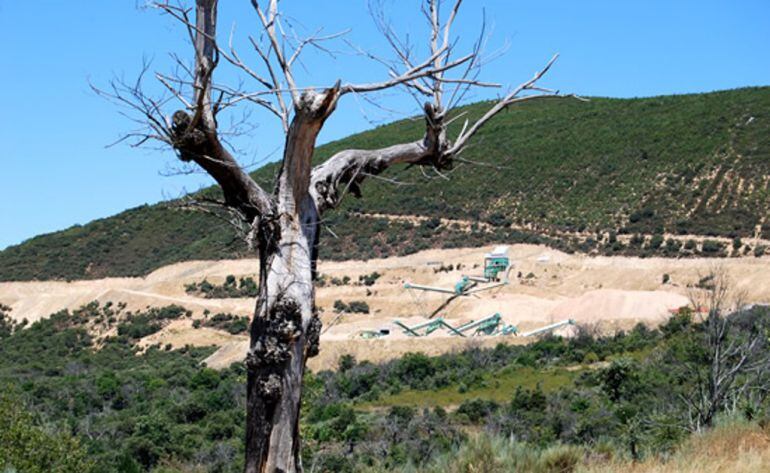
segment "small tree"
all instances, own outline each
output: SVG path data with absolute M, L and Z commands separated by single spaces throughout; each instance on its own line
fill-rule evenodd
M 391 166 L 402 164 L 429 169 L 441 176 L 452 167 L 475 134 L 499 112 L 515 104 L 558 94 L 536 84 L 554 63 L 555 57 L 530 79 L 506 93 L 475 121 L 466 120 L 457 133 L 450 137 L 447 125 L 462 116 L 451 112 L 472 87 L 498 86 L 476 80 L 484 62 L 481 52 L 485 39 L 482 33 L 468 54 L 456 55 L 457 43 L 451 32 L 462 2 L 456 0 L 447 6 L 440 0 L 425 1 L 428 45 L 424 57 L 418 58 L 412 45 L 398 37 L 380 9 L 374 9 L 376 24 L 395 54 L 395 60 L 382 60 L 358 48 L 354 49 L 385 66 L 388 78 L 380 82 L 359 84 L 340 81 L 318 89 L 299 85 L 295 69 L 301 56 L 310 48 L 324 49 L 323 43 L 342 35 L 338 34 L 300 37 L 279 10 L 278 0 L 251 1 L 260 34 L 248 38 L 258 59 L 257 64 L 247 63 L 231 45 L 223 47 L 217 39 L 217 0 L 196 0 L 194 8 L 162 0 L 153 5 L 183 24 L 193 45 L 194 67 L 178 60 L 180 75 L 154 74 L 169 93 L 165 99 L 156 99 L 143 92 L 141 79 L 133 84 L 114 80 L 109 91 L 96 91 L 133 110 L 146 128 L 128 135 L 137 146 L 154 139 L 172 148 L 183 162 L 195 164 L 212 176 L 222 189 L 223 200 L 215 202 L 230 210 L 232 220 L 259 255 L 259 298 L 250 330 L 250 346 L 246 361 L 247 369 L 246 472 L 300 471 L 299 422 L 301 388 L 306 359 L 317 354 L 321 324 L 315 310 L 314 286 L 322 215 L 337 206 L 347 194 L 361 195 L 361 186 L 367 177 L 379 175 Z M 425 129 L 421 139 L 377 149 L 351 149 L 341 151 L 314 167 L 312 160 L 318 134 L 343 97 L 394 88 L 406 89 L 422 106 Z M 272 192 L 265 191 L 239 164 L 225 143 L 226 134 L 217 118 L 221 112 L 246 103 L 255 106 L 278 119 L 285 134 L 283 154 Z M 213 76 L 222 62 L 231 66 L 258 89 L 246 90 L 216 83 Z M 167 109 L 172 99 L 182 107 L 175 111 Z
M 67 433 L 51 432 L 50 427 L 39 425 L 34 416 L 25 410 L 20 400 L 13 395 L 6 385 L 0 395 L 0 471 L 11 472 L 45 473 L 49 472 L 72 473 L 86 473 L 94 471 L 94 465 L 88 458 L 87 451 L 76 438 Z
M 691 303 L 700 320 L 699 330 L 694 332 L 699 338 L 695 339 L 687 358 L 683 362 L 688 378 L 694 380 L 694 388 L 681 396 L 689 414 L 689 423 L 692 430 L 698 430 L 712 425 L 717 413 L 727 408 L 734 409 L 743 401 L 755 401 L 760 394 L 762 401 L 770 390 L 770 380 L 767 373 L 770 368 L 770 325 L 765 314 L 756 315 L 751 307 L 744 305 L 742 295 L 734 293 L 729 276 L 724 268 L 716 267 L 700 279 L 709 282 L 690 290 Z

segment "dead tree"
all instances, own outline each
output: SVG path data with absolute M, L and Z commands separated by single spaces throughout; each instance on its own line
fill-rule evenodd
M 729 276 L 723 267 L 715 267 L 706 275 L 700 278 L 698 285 L 690 291 L 691 304 L 698 315 L 701 329 L 691 359 L 685 362 L 686 371 L 694 382 L 694 389 L 680 395 L 688 411 L 690 428 L 697 431 L 712 425 L 716 415 L 723 410 L 735 409 L 741 400 L 751 402 L 765 399 L 770 389 L 767 373 L 770 368 L 770 355 L 768 343 L 768 322 L 762 314 L 756 315 L 751 307 L 744 304 L 744 298 L 739 294 L 734 293 Z
M 456 0 L 442 13 L 442 0 L 428 0 L 423 11 L 428 21 L 428 43 L 424 58 L 416 58 L 411 46 L 400 40 L 382 14 L 375 14 L 376 22 L 397 59 L 388 62 L 356 49 L 386 66 L 388 77 L 380 83 L 356 84 L 340 81 L 325 87 L 301 87 L 295 80 L 294 68 L 303 52 L 341 35 L 298 37 L 284 25 L 277 0 L 251 1 L 260 33 L 249 38 L 257 64 L 248 64 L 231 44 L 221 45 L 217 35 L 217 0 L 197 0 L 194 8 L 162 1 L 154 5 L 183 24 L 194 48 L 194 67 L 178 59 L 180 74 L 155 74 L 168 93 L 166 99 L 154 99 L 142 91 L 141 83 L 113 82 L 109 90 L 99 92 L 135 111 L 145 128 L 127 135 L 137 146 L 154 139 L 171 147 L 183 162 L 194 163 L 211 175 L 222 189 L 223 204 L 233 210 L 248 227 L 259 257 L 260 291 L 250 329 L 250 347 L 246 360 L 247 382 L 246 472 L 300 472 L 299 415 L 302 379 L 307 358 L 318 353 L 321 324 L 313 304 L 321 218 L 348 194 L 360 195 L 363 181 L 399 164 L 424 167 L 438 173 L 451 168 L 476 132 L 500 111 L 516 103 L 559 95 L 536 84 L 553 64 L 555 57 L 531 78 L 492 103 L 487 112 L 473 122 L 466 120 L 457 136 L 449 137 L 447 131 L 452 110 L 470 88 L 496 86 L 476 80 L 482 63 L 483 35 L 466 55 L 455 54 L 456 42 L 450 30 L 462 3 Z M 313 167 L 312 160 L 317 136 L 343 96 L 363 94 L 401 86 L 423 103 L 425 135 L 419 140 L 378 149 L 348 149 Z M 216 115 L 241 103 L 260 107 L 279 119 L 286 136 L 282 160 L 273 190 L 264 190 L 243 170 L 223 141 Z M 216 68 L 224 63 L 236 68 L 243 77 L 258 87 L 256 91 L 219 84 L 213 79 Z M 169 115 L 166 110 L 173 99 L 183 107 Z

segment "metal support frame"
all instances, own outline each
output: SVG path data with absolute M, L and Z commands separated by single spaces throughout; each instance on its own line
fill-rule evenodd
M 576 322 L 572 319 L 568 319 L 563 321 L 551 324 L 534 330 L 520 334 L 520 336 L 525 337 L 536 335 L 542 333 L 559 328 L 563 326 L 570 325 L 575 325 Z
M 517 335 L 524 337 L 529 337 L 557 329 L 569 325 L 574 325 L 577 323 L 572 319 L 566 320 L 551 324 L 523 333 L 519 333 L 518 328 L 514 325 L 504 325 L 501 314 L 495 313 L 493 315 L 477 321 L 471 321 L 456 327 L 448 323 L 442 318 L 433 320 L 410 327 L 395 319 L 393 323 L 399 327 L 407 334 L 411 336 L 420 337 L 426 336 L 441 328 L 445 328 L 453 334 L 466 338 L 469 331 L 473 331 L 474 336 L 482 333 L 489 336 L 498 335 L 502 336 Z
M 465 332 L 476 329 L 475 334 L 482 332 L 488 335 L 493 335 L 497 332 L 497 328 L 500 324 L 502 318 L 499 312 L 478 321 L 471 321 L 456 328 L 460 332 Z M 491 333 L 487 330 L 492 330 Z

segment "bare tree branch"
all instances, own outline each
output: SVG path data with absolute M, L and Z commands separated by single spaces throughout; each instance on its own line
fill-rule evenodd
M 549 62 L 528 81 L 521 84 L 500 100 L 469 128 L 465 130 L 458 136 L 449 152 L 453 154 L 457 154 L 461 152 L 469 140 L 481 127 L 502 110 L 515 103 L 546 97 L 557 97 L 557 94 L 537 95 L 518 97 L 520 93 L 527 90 L 531 90 L 535 83 L 546 74 L 558 57 L 558 54 L 553 56 Z

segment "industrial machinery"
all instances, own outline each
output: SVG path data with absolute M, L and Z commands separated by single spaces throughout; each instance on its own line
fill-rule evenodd
M 445 328 L 454 334 L 464 337 L 465 335 L 444 321 L 442 317 L 425 323 L 410 327 L 395 319 L 393 323 L 403 330 L 407 335 L 419 337 L 426 336 L 439 329 Z
M 456 328 L 457 331 L 463 333 L 472 331 L 473 335 L 496 335 L 502 323 L 502 316 L 498 313 L 496 313 L 491 316 L 478 321 L 471 321 Z
M 485 256 L 483 276 L 465 275 L 451 288 L 446 288 L 409 283 L 405 283 L 404 289 L 449 294 L 448 298 L 429 314 L 425 313 L 428 318 L 432 318 L 445 308 L 458 297 L 474 295 L 480 292 L 492 290 L 509 284 L 508 275 L 512 267 L 507 254 L 508 246 L 499 246 Z
M 500 314 L 495 314 L 477 322 L 472 321 L 458 327 L 454 327 L 441 318 L 436 319 L 410 327 L 395 319 L 393 323 L 403 330 L 405 334 L 417 337 L 427 336 L 439 329 L 446 329 L 453 335 L 464 337 L 468 335 L 492 335 L 497 333 L 502 320 Z
M 484 256 L 483 276 L 465 275 L 451 288 L 446 288 L 408 283 L 404 284 L 404 289 L 447 294 L 449 297 L 430 313 L 425 315 L 429 320 L 413 326 L 409 326 L 397 320 L 392 322 L 406 334 L 413 337 L 420 337 L 427 336 L 438 330 L 448 330 L 450 334 L 463 337 L 474 336 L 506 336 L 510 335 L 531 336 L 554 330 L 566 325 L 575 324 L 572 319 L 552 324 L 524 333 L 519 333 L 517 326 L 505 324 L 501 315 L 497 313 L 477 321 L 470 321 L 456 327 L 448 323 L 443 317 L 432 319 L 458 297 L 472 296 L 476 297 L 479 292 L 491 290 L 509 284 L 508 276 L 512 268 L 508 254 L 508 246 L 498 246 Z
M 477 321 L 471 321 L 456 327 L 451 325 L 442 318 L 439 318 L 415 325 L 411 327 L 395 319 L 393 323 L 397 326 L 402 329 L 405 334 L 415 337 L 420 337 L 427 336 L 436 331 L 442 329 L 448 330 L 450 334 L 463 337 L 472 336 L 493 336 L 498 335 L 502 336 L 515 335 L 526 337 L 538 335 L 550 331 L 569 325 L 574 325 L 575 321 L 570 319 L 551 324 L 540 328 L 523 333 L 519 333 L 517 326 L 504 324 L 502 317 L 498 312 L 492 315 Z
M 472 276 L 463 276 L 461 280 L 456 283 L 452 289 L 423 285 L 409 283 L 405 283 L 404 288 L 407 289 L 414 289 L 424 291 L 444 293 L 454 296 L 465 296 L 503 286 L 508 284 L 507 281 L 494 284 L 490 286 L 476 288 L 477 283 L 472 280 Z
M 499 281 L 499 273 L 505 273 L 510 267 L 510 263 L 508 255 L 508 246 L 498 246 L 493 249 L 493 251 L 485 255 L 484 274 L 484 278 L 488 281 Z M 507 280 L 507 272 L 506 274 L 506 282 Z

